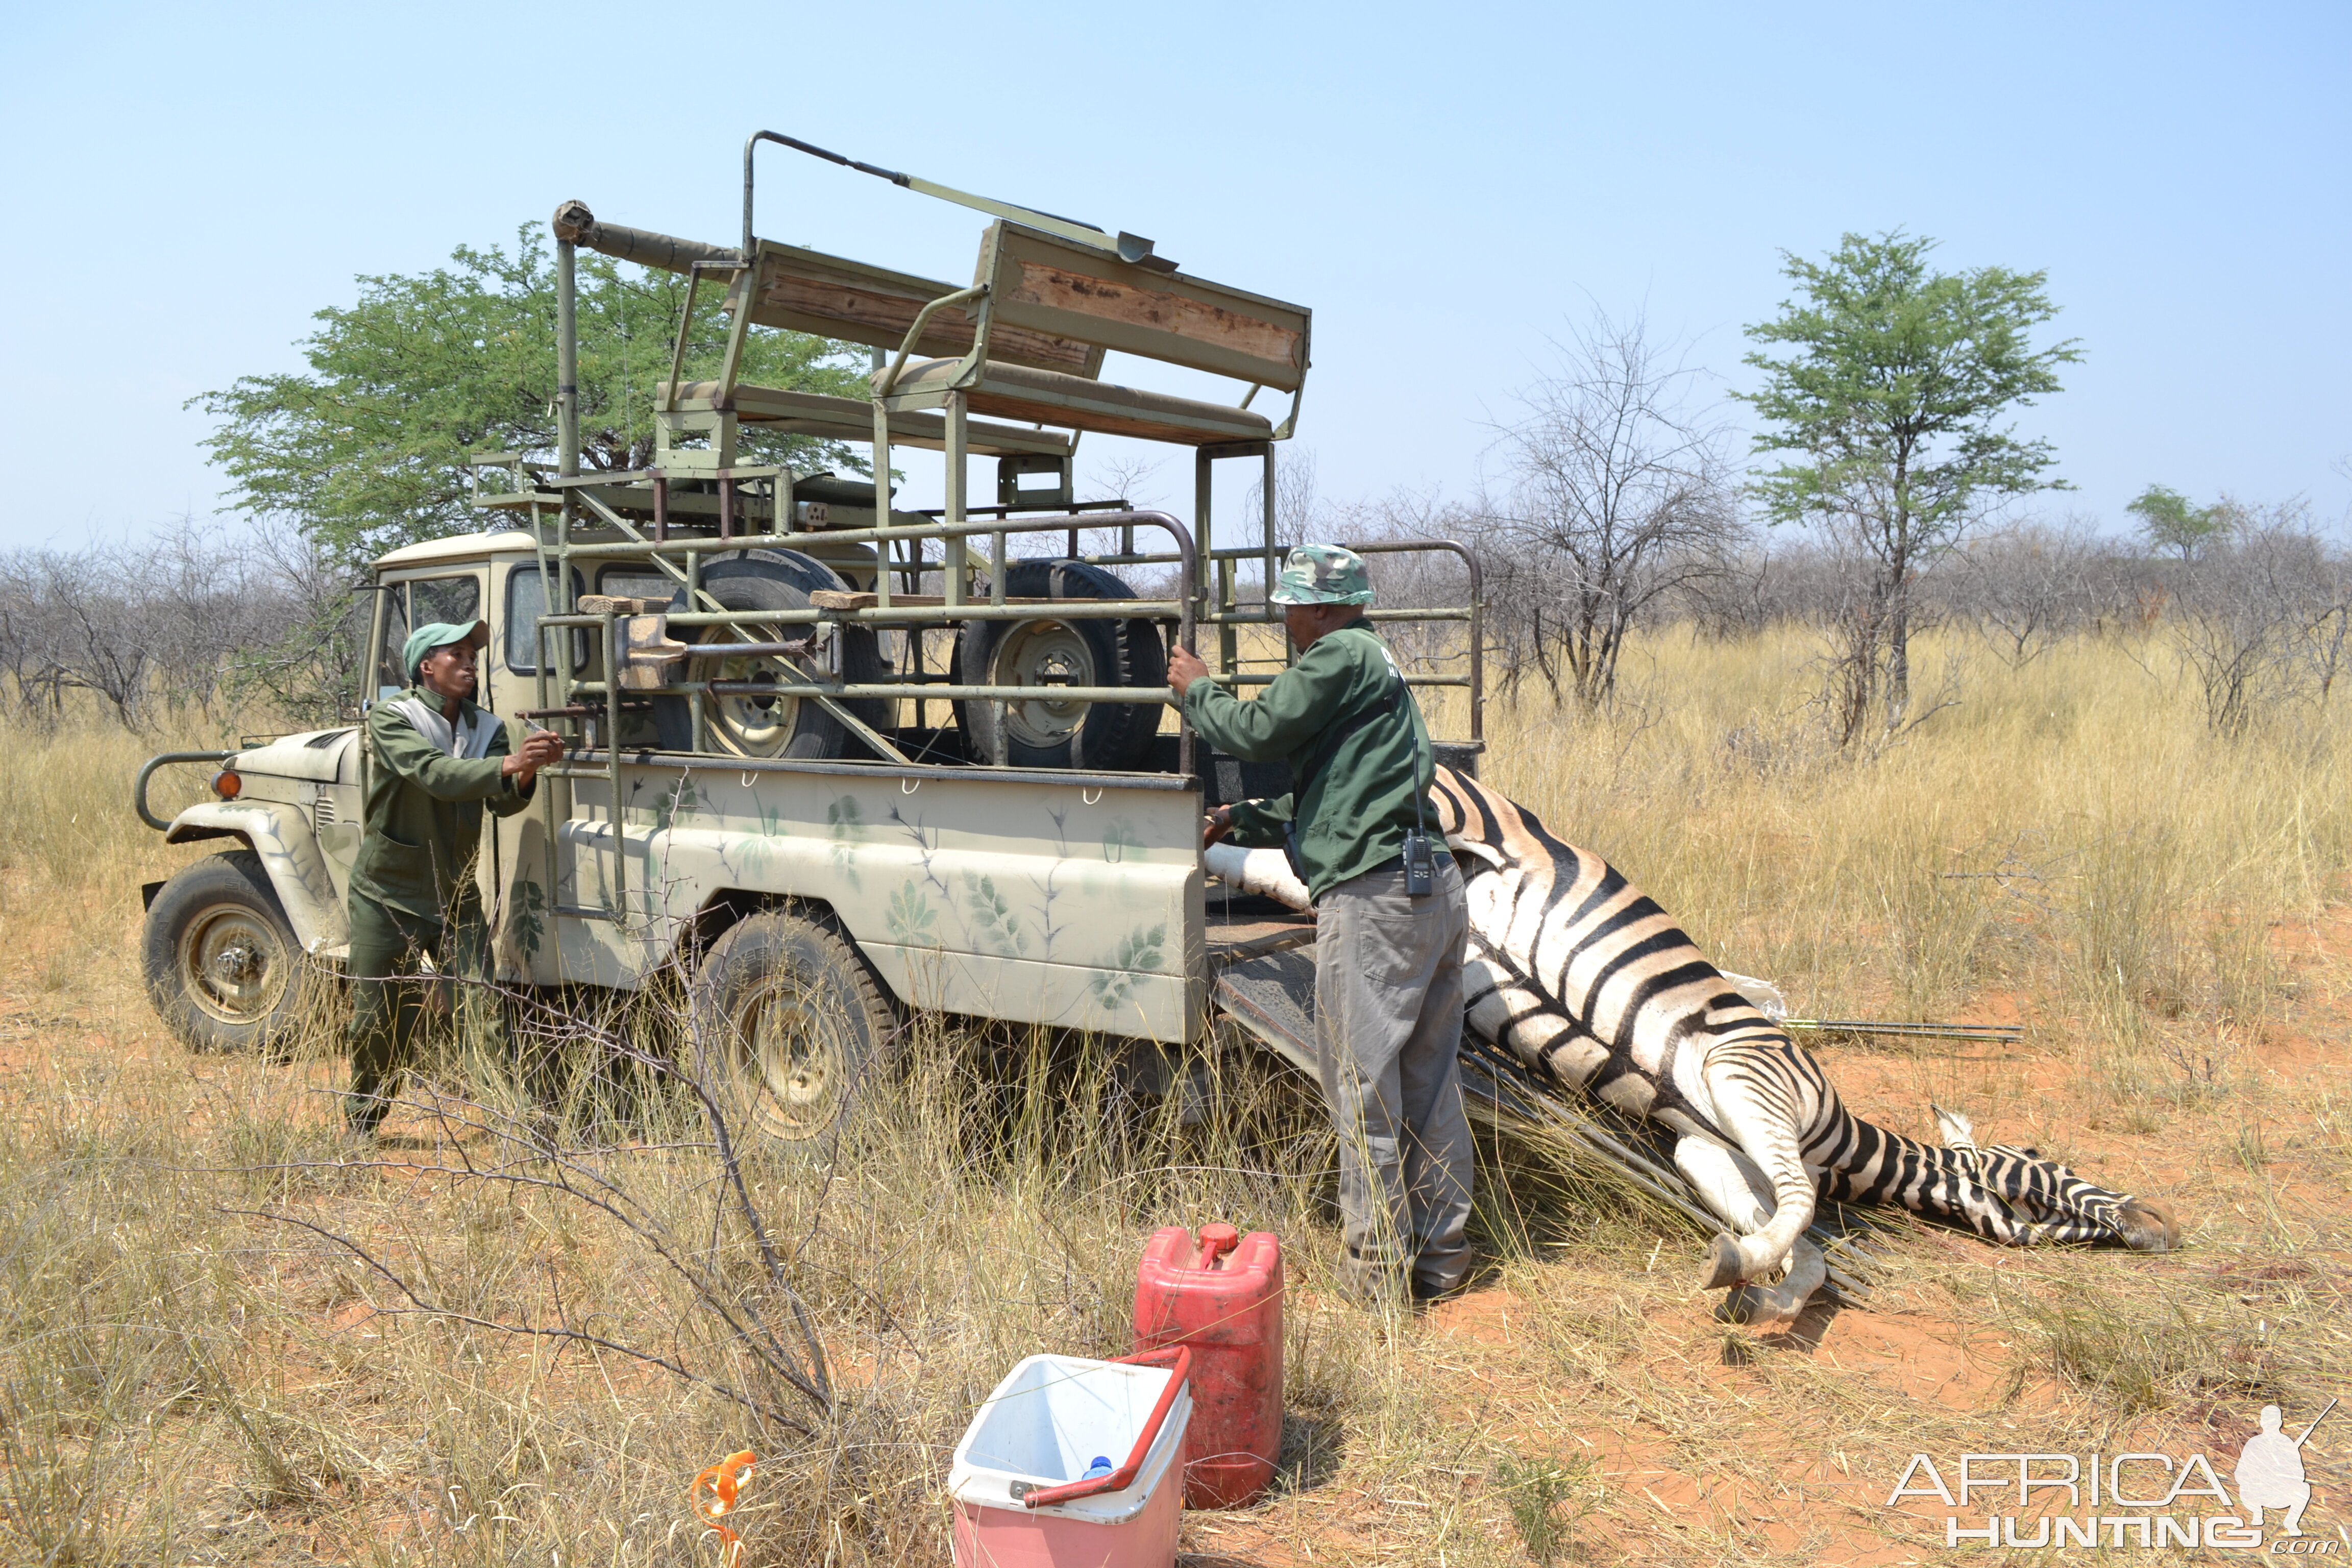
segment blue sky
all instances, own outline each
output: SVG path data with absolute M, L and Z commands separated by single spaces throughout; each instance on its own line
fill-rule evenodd
M 1152 236 L 1189 270 L 1314 308 L 1316 362 L 1299 431 L 1327 500 L 1473 487 L 1488 432 L 1572 317 L 1635 311 L 1738 386 L 1742 329 L 1783 299 L 1779 252 L 1823 253 L 1843 231 L 1903 227 L 1940 238 L 1943 265 L 2042 268 L 2087 358 L 2021 426 L 2053 440 L 2077 494 L 2053 500 L 2111 524 L 2147 482 L 2265 501 L 2304 493 L 2329 521 L 2352 510 L 2352 292 L 2345 287 L 2352 215 L 2352 6 L 37 6 L 8 3 L 8 90 L 1 97 L 0 399 L 20 458 L 0 506 L 0 548 L 73 542 L 211 510 L 218 489 L 184 399 L 248 374 L 294 367 L 311 310 L 352 299 L 354 274 L 430 268 L 459 243 L 498 242 L 574 195 L 611 220 L 731 242 L 742 136 L 763 125 L 948 183 Z M 968 275 L 981 219 L 772 148 L 762 152 L 762 233 L 948 279 Z M 1190 464 L 1174 461 L 1141 488 L 1181 501 Z

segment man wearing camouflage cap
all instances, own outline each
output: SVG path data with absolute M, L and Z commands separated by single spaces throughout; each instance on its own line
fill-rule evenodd
M 1202 661 L 1181 647 L 1170 658 L 1170 679 L 1193 728 L 1218 749 L 1246 761 L 1289 760 L 1294 794 L 1218 808 L 1205 826 L 1211 843 L 1229 834 L 1241 845 L 1286 847 L 1318 911 L 1316 1020 L 1319 1077 L 1340 1140 L 1340 1203 L 1347 1249 L 1341 1274 L 1358 1294 L 1373 1301 L 1444 1294 L 1461 1284 L 1470 1263 L 1464 1235 L 1472 1193 L 1472 1143 L 1461 1098 L 1458 1055 L 1465 1001 L 1462 962 L 1467 923 L 1460 872 L 1440 841 L 1427 893 L 1409 892 L 1404 850 L 1420 825 L 1435 763 L 1418 710 L 1391 654 L 1361 611 L 1373 596 L 1361 557 L 1338 545 L 1307 544 L 1289 552 L 1274 593 L 1298 658 L 1252 701 L 1243 702 L 1210 678 Z
M 500 816 L 517 814 L 533 798 L 536 771 L 562 755 L 562 740 L 544 730 L 529 736 L 516 753 L 504 721 L 476 703 L 478 650 L 488 640 L 486 622 L 421 626 L 405 639 L 401 658 L 413 687 L 373 706 L 367 719 L 364 831 L 349 885 L 350 953 L 345 969 L 356 990 L 349 1037 L 352 1077 L 344 1116 L 353 1132 L 373 1136 L 400 1073 L 411 1061 L 414 1034 L 432 994 L 415 977 L 429 954 L 438 973 L 458 981 L 457 1009 L 462 1032 L 486 1043 L 504 1034 L 499 1011 L 486 984 L 493 977 L 487 925 L 474 873 L 484 806 Z

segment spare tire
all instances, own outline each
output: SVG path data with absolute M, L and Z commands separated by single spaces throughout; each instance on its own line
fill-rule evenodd
M 749 758 L 830 759 L 854 748 L 845 726 L 818 702 L 808 699 L 740 694 L 706 697 L 706 739 L 712 751 Z M 847 584 L 826 565 L 796 551 L 751 549 L 719 557 L 702 565 L 698 579 L 703 591 L 729 611 L 805 610 L 815 590 L 845 590 Z M 796 684 L 822 672 L 819 659 L 755 655 L 688 661 L 688 679 Z M 849 682 L 874 682 L 887 673 L 876 635 L 869 627 L 841 626 L 843 677 Z M 684 696 L 656 696 L 653 711 L 660 749 L 683 752 L 693 749 L 692 700 Z M 767 627 L 689 626 L 673 628 L 672 636 L 685 642 L 793 640 L 808 629 L 804 625 Z M 879 730 L 888 723 L 889 702 L 867 698 L 841 704 L 860 720 Z M 688 609 L 683 586 L 670 604 L 673 613 Z
M 950 675 L 957 684 L 1158 688 L 1166 683 L 1166 652 L 1157 626 L 1150 619 L 1056 618 L 1045 614 L 1033 620 L 966 622 L 957 640 Z M 973 762 L 996 765 L 1129 771 L 1148 766 L 1163 704 L 1058 701 L 1043 698 L 1034 700 L 965 700 L 953 703 L 966 753 Z M 1006 596 L 1075 599 L 1132 599 L 1127 584 L 1107 571 L 1073 560 L 1016 562 L 1007 570 Z

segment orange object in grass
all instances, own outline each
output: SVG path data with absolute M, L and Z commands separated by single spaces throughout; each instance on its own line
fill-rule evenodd
M 741 1486 L 747 1482 L 757 1459 L 751 1450 L 741 1450 L 698 1473 L 688 1491 L 697 1512 L 709 1521 L 709 1527 L 721 1540 L 720 1568 L 740 1568 L 743 1551 L 740 1537 L 717 1521 L 733 1510 Z M 711 1496 L 707 1500 L 703 1494 L 707 1486 Z

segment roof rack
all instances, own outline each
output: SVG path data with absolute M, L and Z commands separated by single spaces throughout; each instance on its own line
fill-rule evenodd
M 723 626 L 751 646 L 795 648 L 805 679 L 772 692 L 815 701 L 887 763 L 912 765 L 893 742 L 843 704 L 884 696 L 926 700 L 1034 700 L 1034 687 L 949 684 L 920 668 L 920 637 L 908 637 L 913 665 L 887 681 L 852 683 L 822 664 L 826 625 L 938 629 L 984 619 L 1116 617 L 1160 619 L 1189 647 L 1200 622 L 1217 626 L 1216 679 L 1240 686 L 1274 679 L 1241 668 L 1236 627 L 1279 621 L 1279 607 L 1236 598 L 1236 563 L 1258 561 L 1269 588 L 1276 576 L 1275 447 L 1294 433 L 1310 359 L 1311 314 L 1306 308 L 1191 276 L 1141 237 L 973 195 L 762 130 L 744 143 L 742 240 L 729 247 L 607 223 L 577 200 L 557 207 L 559 444 L 553 473 L 508 453 L 476 459 L 477 470 L 505 469 L 509 489 L 477 491 L 476 503 L 528 522 L 544 583 L 539 708 L 555 715 L 601 711 L 614 736 L 631 656 L 632 617 L 612 601 L 575 603 L 573 565 L 612 556 L 650 561 L 684 590 L 668 626 Z M 754 227 L 754 153 L 766 141 L 989 216 L 968 288 L 759 237 Z M 655 390 L 656 449 L 643 470 L 581 472 L 574 268 L 581 247 L 688 279 L 668 373 Z M 729 612 L 702 589 L 698 573 L 714 548 L 870 549 L 872 586 L 795 611 Z M 1072 484 L 1076 443 L 1089 430 L 1192 447 L 1196 465 L 1193 525 L 1115 500 L 1079 504 Z M 1012 541 L 1063 533 L 1069 556 L 1095 565 L 1175 567 L 1177 596 L 1164 600 L 1008 599 Z M 740 377 L 751 326 L 785 329 L 866 345 L 873 356 L 864 400 L 750 384 Z M 866 443 L 877 485 L 743 461 L 744 427 Z M 1412 684 L 1468 687 L 1473 747 L 1481 744 L 1480 596 L 1475 559 L 1452 542 L 1380 542 L 1367 551 L 1444 550 L 1468 561 L 1473 593 L 1465 606 L 1372 612 L 1378 618 L 1466 621 L 1470 635 L 1468 673 L 1412 676 Z M 1255 459 L 1262 467 L 1256 538 L 1227 548 L 1212 540 L 1211 477 L 1215 462 Z M 1226 377 L 1243 389 L 1228 403 L 1107 384 L 1100 371 L 1112 352 Z M 892 447 L 938 449 L 947 459 L 944 506 L 902 512 L 887 503 Z M 683 359 L 705 286 L 729 320 L 719 375 L 688 382 Z M 552 641 L 594 627 L 608 653 L 605 680 L 563 679 Z M 666 676 L 629 693 L 692 697 L 697 752 L 703 748 L 702 701 L 725 683 Z M 1065 688 L 1069 700 L 1174 701 L 1169 689 Z M 973 456 L 997 460 L 996 504 L 973 504 L 966 470 Z M 1117 548 L 1082 555 L 1081 531 L 1117 529 Z M 1252 406 L 1267 388 L 1291 395 L 1279 421 Z M 1180 729 L 1178 771 L 1194 773 L 1192 735 Z M 1164 547 L 1147 548 L 1138 530 L 1166 535 Z M 618 789 L 619 746 L 605 747 Z

